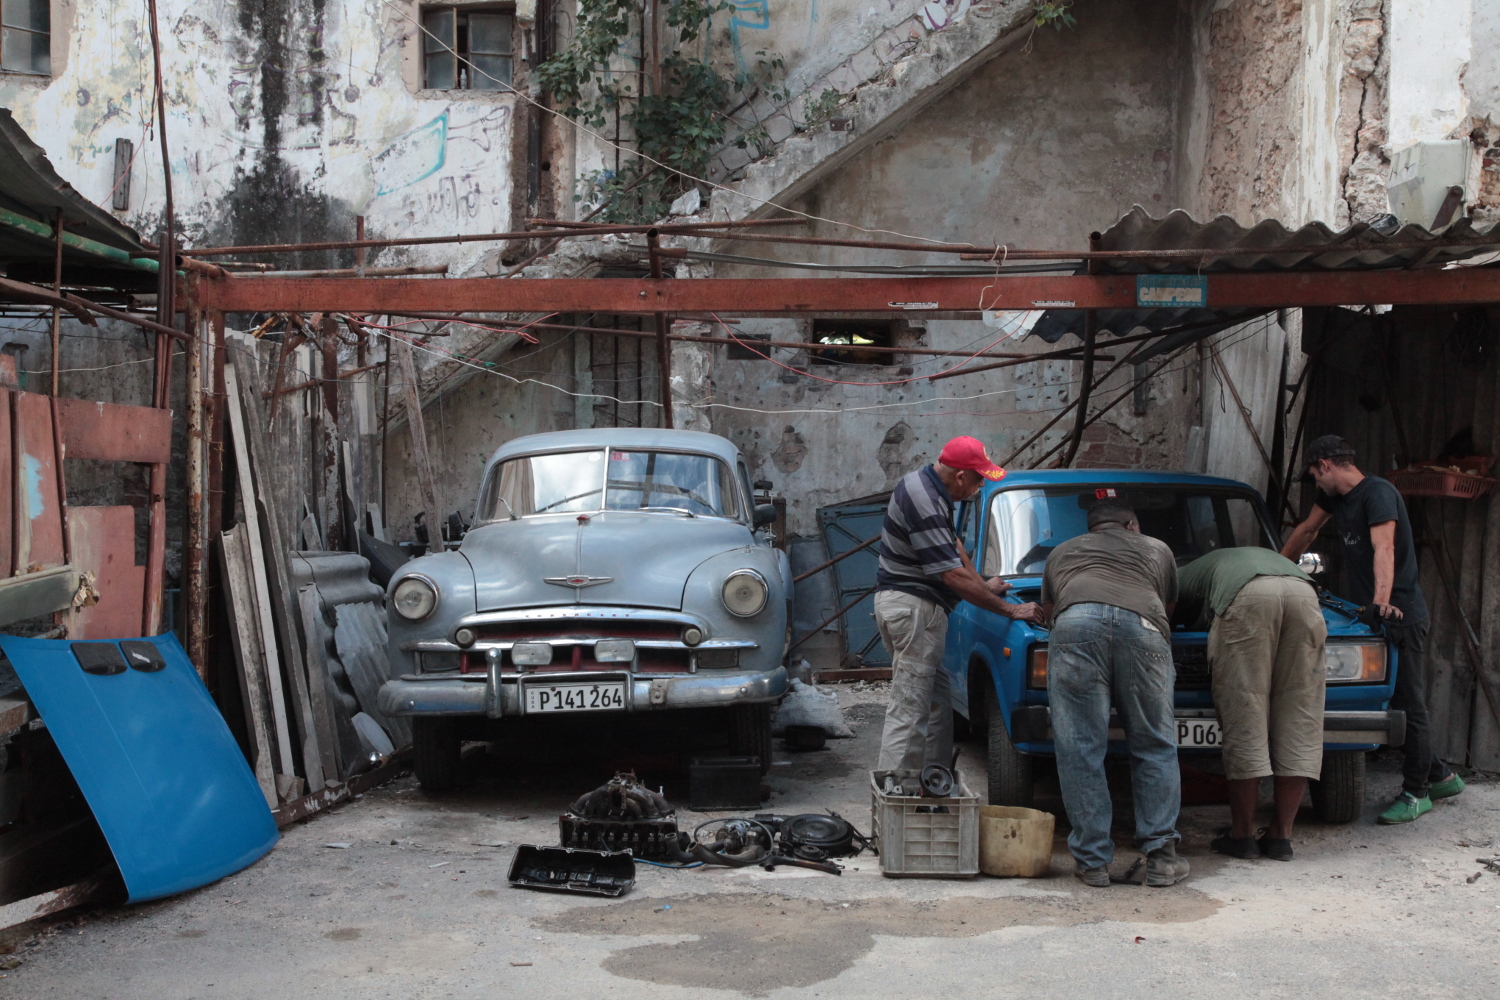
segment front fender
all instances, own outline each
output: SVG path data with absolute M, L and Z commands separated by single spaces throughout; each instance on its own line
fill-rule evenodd
M 401 644 L 415 641 L 448 639 L 455 622 L 461 617 L 476 613 L 476 596 L 475 575 L 471 565 L 461 552 L 443 552 L 417 558 L 406 563 L 392 576 L 387 590 L 388 626 L 388 653 L 391 678 L 416 672 L 413 652 L 401 650 Z M 438 605 L 429 617 L 419 622 L 408 621 L 395 611 L 393 600 L 394 591 L 401 581 L 412 575 L 424 576 L 437 587 L 439 594 Z
M 788 595 L 782 565 L 786 560 L 785 553 L 760 545 L 750 545 L 721 552 L 704 561 L 691 573 L 684 587 L 682 611 L 700 616 L 707 622 L 713 639 L 735 638 L 753 640 L 758 647 L 742 654 L 740 660 L 742 666 L 769 672 L 781 667 L 788 619 Z M 768 594 L 765 606 L 758 614 L 748 617 L 735 616 L 724 606 L 721 594 L 724 582 L 730 573 L 742 568 L 754 570 L 767 582 Z

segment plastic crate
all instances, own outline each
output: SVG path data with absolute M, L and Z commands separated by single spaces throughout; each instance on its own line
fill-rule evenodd
M 1496 479 L 1459 472 L 1436 470 L 1405 470 L 1388 472 L 1387 478 L 1403 496 L 1463 499 L 1475 499 L 1489 493 L 1496 483 Z
M 979 797 L 969 789 L 961 772 L 956 773 L 960 795 L 944 798 L 887 794 L 882 789 L 885 772 L 871 771 L 873 837 L 879 842 L 881 872 L 888 877 L 973 877 L 979 873 Z

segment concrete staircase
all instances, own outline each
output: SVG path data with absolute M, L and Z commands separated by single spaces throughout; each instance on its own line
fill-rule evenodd
M 727 144 L 713 159 L 709 179 L 724 186 L 714 190 L 706 216 L 715 219 L 760 218 L 777 212 L 769 203 L 783 203 L 800 195 L 868 147 L 897 130 L 991 59 L 1024 45 L 1032 33 L 1035 4 L 1029 0 L 987 0 L 972 4 L 959 0 L 951 10 L 935 0 L 914 17 L 890 29 L 780 107 L 762 94 L 737 116 L 742 134 L 758 122 L 761 142 L 743 150 Z M 840 104 L 822 122 L 809 123 L 810 111 L 829 89 L 842 95 Z

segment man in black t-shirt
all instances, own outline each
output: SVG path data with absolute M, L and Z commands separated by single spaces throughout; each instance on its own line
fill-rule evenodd
M 1363 474 L 1353 463 L 1354 449 L 1338 435 L 1324 435 L 1309 444 L 1306 455 L 1309 472 L 1320 491 L 1312 512 L 1292 533 L 1281 552 L 1293 561 L 1305 552 L 1323 525 L 1332 519 L 1343 546 L 1346 597 L 1357 604 L 1372 606 L 1383 621 L 1388 639 L 1399 653 L 1393 707 L 1405 710 L 1407 725 L 1404 747 L 1403 792 L 1378 820 L 1386 824 L 1410 822 L 1432 809 L 1431 800 L 1459 794 L 1465 784 L 1436 754 L 1427 711 L 1423 652 L 1430 621 L 1420 586 L 1417 559 L 1408 515 L 1400 494 L 1387 480 Z

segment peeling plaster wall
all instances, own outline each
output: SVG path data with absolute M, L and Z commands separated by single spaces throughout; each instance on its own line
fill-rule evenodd
M 500 93 L 417 91 L 417 42 L 411 0 L 251 0 L 202 4 L 163 0 L 160 16 L 175 202 L 187 242 L 273 242 L 353 237 L 354 215 L 365 214 L 371 236 L 492 232 L 510 227 L 514 96 Z M 153 117 L 151 45 L 140 4 L 66 5 L 54 9 L 69 41 L 69 54 L 49 81 L 0 75 L 0 103 L 10 108 L 58 169 L 84 196 L 107 206 L 112 191 L 116 138 L 136 143 L 129 209 L 121 218 L 150 238 L 161 228 L 164 194 Z M 471 247 L 437 247 L 376 253 L 379 262 L 450 263 L 460 272 L 482 261 L 485 250 Z

